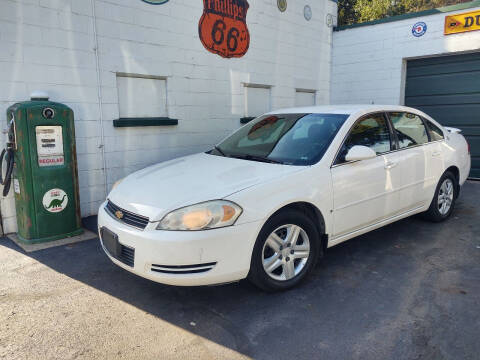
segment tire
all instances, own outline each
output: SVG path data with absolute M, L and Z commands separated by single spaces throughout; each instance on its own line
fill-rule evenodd
M 313 269 L 318 259 L 323 253 L 319 234 L 315 225 L 312 220 L 300 211 L 292 210 L 285 210 L 271 217 L 264 225 L 256 241 L 252 255 L 250 271 L 248 278 L 254 285 L 268 292 L 281 291 L 289 289 L 299 284 Z M 267 271 L 269 265 L 271 270 Z M 294 235 L 289 238 L 289 234 Z
M 425 219 L 434 222 L 441 222 L 447 220 L 451 215 L 454 209 L 456 200 L 458 196 L 458 181 L 453 173 L 447 171 L 441 177 L 437 187 L 429 209 L 423 214 Z

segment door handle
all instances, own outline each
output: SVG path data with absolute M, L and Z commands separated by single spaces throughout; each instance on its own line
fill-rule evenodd
M 436 157 L 441 155 L 441 152 L 440 151 L 436 151 L 432 153 L 432 157 Z
M 397 163 L 393 162 L 387 162 L 385 165 L 385 169 L 387 169 L 388 170 L 393 168 L 397 166 Z

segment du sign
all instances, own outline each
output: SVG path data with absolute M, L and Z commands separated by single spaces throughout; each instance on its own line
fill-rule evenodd
M 480 10 L 471 12 L 446 16 L 445 21 L 445 35 L 467 32 L 471 31 L 480 30 Z

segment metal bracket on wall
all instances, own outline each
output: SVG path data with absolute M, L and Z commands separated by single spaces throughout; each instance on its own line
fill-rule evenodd
M 254 119 L 256 118 L 254 117 L 244 117 L 240 119 L 240 123 L 243 124 L 244 124 L 248 123 Z
M 173 126 L 178 125 L 178 119 L 173 119 L 166 117 L 154 117 L 152 118 L 121 118 L 113 121 L 113 127 L 136 127 L 157 126 Z

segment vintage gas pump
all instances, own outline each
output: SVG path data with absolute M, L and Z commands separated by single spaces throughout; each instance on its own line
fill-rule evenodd
M 41 243 L 82 234 L 79 203 L 78 181 L 73 111 L 65 105 L 48 101 L 48 95 L 37 91 L 32 96 L 31 100 L 15 104 L 7 109 L 7 144 L 0 156 L 0 182 L 4 185 L 3 196 L 7 195 L 13 182 L 15 197 L 19 240 L 28 244 Z

